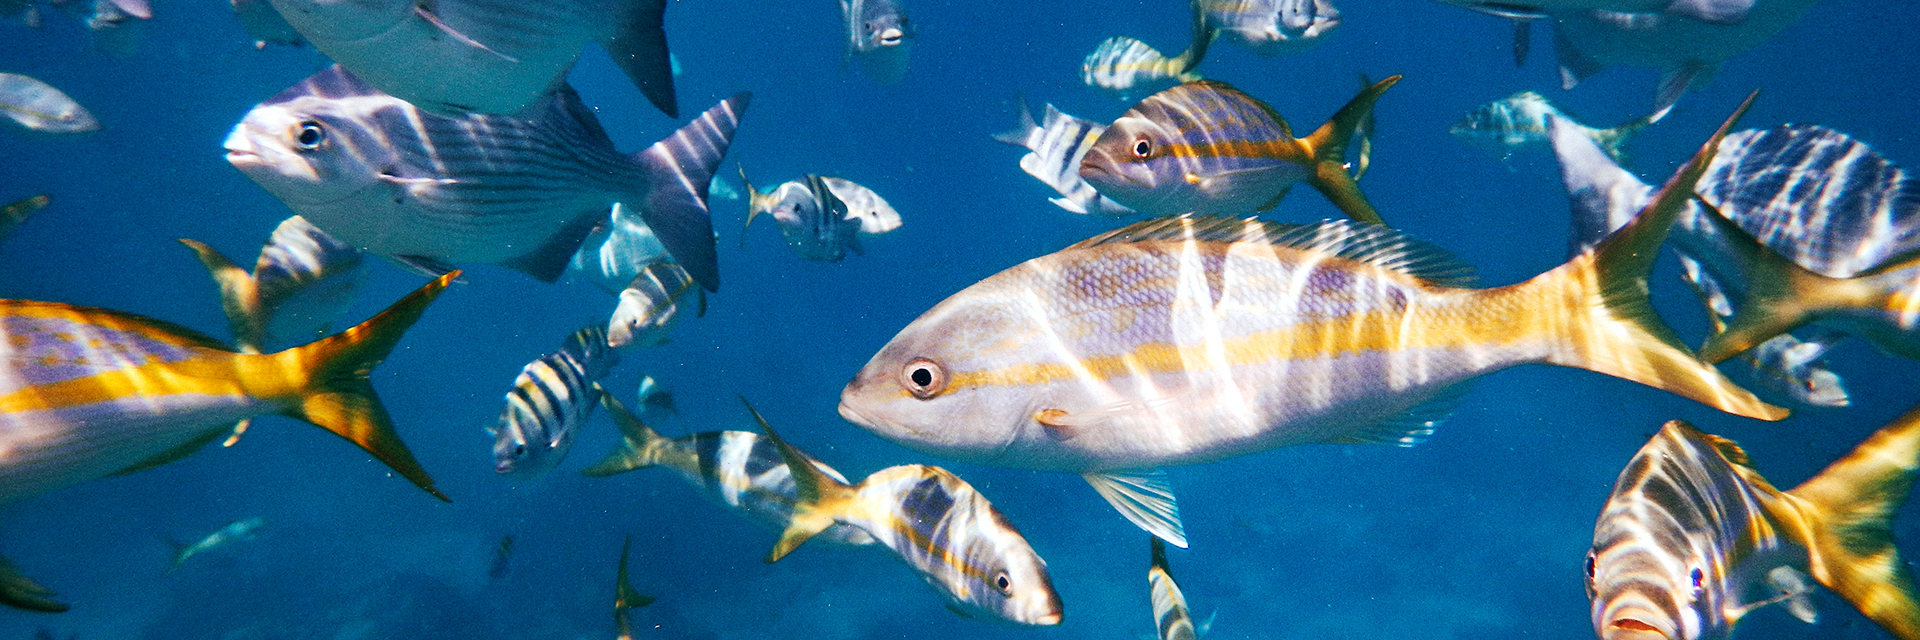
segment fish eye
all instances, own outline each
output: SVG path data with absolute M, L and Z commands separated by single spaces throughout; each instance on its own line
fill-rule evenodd
M 517 458 L 524 457 L 527 453 L 527 447 L 523 444 L 517 444 L 513 446 L 511 453 L 512 457 Z
M 916 358 L 908 363 L 902 371 L 903 377 L 902 383 L 917 399 L 929 399 L 942 391 L 946 383 L 946 375 L 941 366 L 928 358 Z
M 1695 567 L 1690 572 L 1690 577 L 1693 597 L 1697 599 L 1701 597 L 1704 591 L 1703 584 L 1704 575 L 1702 569 Z
M 1594 579 L 1596 575 L 1596 554 L 1590 550 L 1585 559 L 1585 572 L 1588 580 L 1590 581 Z
M 318 149 L 326 139 L 326 130 L 320 123 L 313 121 L 305 121 L 300 124 L 295 140 L 300 149 L 309 151 Z
M 997 589 L 1005 596 L 1013 596 L 1012 583 L 1009 576 L 1005 571 L 998 572 L 994 579 L 994 583 Z
M 1152 153 L 1153 149 L 1151 142 L 1145 139 L 1141 139 L 1136 141 L 1133 147 L 1133 152 L 1136 157 L 1144 159 L 1149 157 Z

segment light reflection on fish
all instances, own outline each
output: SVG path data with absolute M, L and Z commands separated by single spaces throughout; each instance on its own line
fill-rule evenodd
M 1597 129 L 1581 124 L 1548 99 L 1533 91 L 1523 91 L 1477 107 L 1449 129 L 1449 133 L 1464 140 L 1487 148 L 1505 158 L 1510 157 L 1513 151 L 1526 146 L 1550 144 L 1549 118 L 1556 120 L 1558 126 L 1568 127 L 1590 138 L 1616 162 L 1622 159 L 1621 146 L 1627 137 L 1652 123 L 1648 118 L 1639 118 L 1611 128 Z
M 37 132 L 59 134 L 71 134 L 97 131 L 101 125 L 91 113 L 66 94 L 42 81 L 20 74 L 0 73 L 0 115 L 26 129 Z
M 537 477 L 552 469 L 564 458 L 580 429 L 590 417 L 598 396 L 596 381 L 605 376 L 620 357 L 609 347 L 604 327 L 590 326 L 572 333 L 562 347 L 527 364 L 516 377 L 497 422 L 489 430 L 495 438 L 493 453 L 496 473 L 524 478 Z
M 743 233 L 759 215 L 766 214 L 776 221 L 791 251 L 805 260 L 836 262 L 844 258 L 847 251 L 864 254 L 861 239 L 890 232 L 901 225 L 900 215 L 872 190 L 845 179 L 809 174 L 801 179 L 784 183 L 765 193 L 758 192 L 747 179 L 742 167 L 741 178 L 748 193 L 749 210 Z
M 996 140 L 1030 150 L 1019 161 L 1022 170 L 1055 190 L 1061 197 L 1048 199 L 1054 204 L 1073 213 L 1121 217 L 1133 215 L 1134 211 L 1103 196 L 1079 175 L 1079 168 L 1092 144 L 1105 129 L 1105 125 L 1059 112 L 1052 104 L 1045 104 L 1042 122 L 1035 121 L 1025 99 L 1018 98 L 1020 123 L 1015 129 L 995 135 Z
M 690 292 L 696 292 L 700 299 L 698 313 L 704 315 L 705 295 L 684 269 L 671 262 L 659 262 L 641 271 L 620 294 L 618 303 L 608 322 L 606 333 L 609 346 L 616 348 L 647 347 L 666 344 L 669 333 L 682 316 L 678 302 Z
M 201 539 L 190 544 L 176 543 L 169 572 L 176 570 L 189 558 L 233 543 L 252 539 L 258 531 L 266 526 L 266 520 L 259 517 L 252 517 L 228 524 Z
M 296 214 L 278 225 L 260 252 L 251 273 L 239 267 L 205 243 L 182 238 L 181 242 L 194 250 L 218 286 L 223 307 L 239 349 L 245 353 L 256 353 L 308 341 L 325 334 L 335 320 L 352 305 L 368 271 L 359 251 L 329 236 Z
M 907 66 L 914 27 L 899 0 L 841 0 L 840 4 L 847 31 L 848 43 L 846 54 L 848 58 L 859 57 L 872 75 L 881 82 L 890 84 L 898 82 L 904 74 Z

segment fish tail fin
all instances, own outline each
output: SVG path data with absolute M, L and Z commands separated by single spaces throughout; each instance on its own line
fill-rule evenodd
M 678 118 L 678 111 L 673 78 L 673 66 L 664 30 L 665 0 L 642 0 L 626 15 L 614 32 L 602 45 L 619 68 L 653 105 L 670 117 Z
M 1492 290 L 1522 295 L 1513 303 L 1549 306 L 1567 311 L 1549 322 L 1558 347 L 1550 350 L 1547 361 L 1558 365 L 1581 368 L 1659 388 L 1738 415 L 1767 420 L 1783 419 L 1789 411 L 1766 403 L 1739 387 L 1710 365 L 1699 361 L 1652 309 L 1647 280 L 1669 229 L 1693 194 L 1693 188 L 1713 156 L 1719 142 L 1751 103 L 1752 95 L 1633 220 L 1591 249 L 1578 255 L 1561 266 L 1521 284 Z
M 997 141 L 1007 144 L 1024 148 L 1028 146 L 1033 134 L 1041 128 L 1035 119 L 1023 93 L 1016 93 L 1016 104 L 1018 108 L 1019 124 L 1007 131 L 994 134 L 993 138 Z
M 1811 551 L 1811 575 L 1850 602 L 1863 614 L 1902 640 L 1920 640 L 1920 593 L 1916 593 L 1913 575 L 1899 555 L 1893 541 L 1891 521 L 1909 495 L 1920 458 L 1920 408 L 1909 411 L 1870 436 L 1852 452 L 1788 493 L 1796 510 L 1807 522 L 1812 540 L 1802 541 Z
M 305 373 L 304 383 L 297 391 L 299 404 L 283 412 L 288 416 L 307 421 L 351 441 L 430 494 L 444 501 L 450 501 L 433 483 L 395 431 L 387 413 L 374 390 L 369 377 L 372 369 L 385 359 L 406 331 L 419 319 L 429 304 L 460 274 L 457 270 L 426 284 L 367 321 L 332 336 L 305 345 L 262 357 L 271 359 L 264 367 Z
M 257 292 L 253 276 L 207 244 L 192 239 L 180 238 L 179 242 L 194 251 L 218 287 L 223 310 L 228 320 L 236 345 L 242 353 L 260 353 L 263 346 L 264 328 L 256 310 Z
M 599 395 L 600 400 L 619 429 L 622 436 L 621 446 L 597 463 L 583 470 L 583 475 L 594 477 L 608 476 L 654 465 L 659 463 L 659 452 L 662 446 L 671 441 L 644 423 L 611 393 L 607 392 L 596 382 L 592 385 Z
M 1622 148 L 1625 142 L 1630 136 L 1656 122 L 1652 116 L 1648 115 L 1633 119 L 1610 128 L 1595 130 L 1595 142 L 1603 149 L 1606 154 L 1617 162 L 1625 163 Z
M 817 469 L 810 458 L 783 440 L 748 401 L 741 399 L 770 440 L 776 445 L 788 467 L 797 491 L 790 522 L 765 560 L 769 563 L 776 562 L 811 538 L 835 524 L 830 504 L 842 502 L 852 497 L 852 489 Z
M 674 259 L 708 290 L 717 291 L 719 276 L 713 229 L 707 205 L 709 185 L 727 151 L 740 120 L 751 99 L 751 93 L 742 92 L 720 102 L 674 133 L 630 157 L 645 167 L 649 185 L 635 185 L 645 188 L 642 218 Z
M 1189 47 L 1179 55 L 1168 60 L 1172 76 L 1181 76 L 1183 81 L 1198 80 L 1197 76 L 1187 77 L 1205 56 L 1215 35 L 1215 31 L 1208 24 L 1204 7 L 1198 3 L 1193 3 L 1192 35 Z
M 1698 355 L 1703 361 L 1717 363 L 1749 350 L 1775 337 L 1807 324 L 1820 312 L 1827 309 L 1886 305 L 1890 293 L 1874 285 L 1872 275 L 1886 271 L 1912 268 L 1920 258 L 1910 258 L 1851 279 L 1830 278 L 1810 271 L 1765 246 L 1709 204 L 1700 202 L 1704 217 L 1716 227 L 1734 257 L 1746 271 L 1747 291 L 1733 316 L 1702 345 Z
M 631 585 L 628 568 L 631 543 L 630 534 L 624 541 L 620 560 L 617 568 L 615 610 L 617 615 L 632 609 L 648 606 L 654 602 L 655 598 L 640 593 L 636 588 Z
M 26 610 L 51 613 L 66 612 L 70 606 L 52 599 L 57 593 L 40 585 L 20 572 L 16 566 L 4 558 L 0 556 L 0 604 Z
M 1365 88 L 1338 111 L 1325 123 L 1303 141 L 1312 154 L 1312 168 L 1307 181 L 1352 219 L 1370 224 L 1385 226 L 1384 222 L 1361 192 L 1353 176 L 1348 172 L 1345 156 L 1346 150 L 1355 133 L 1371 117 L 1375 102 L 1386 91 L 1402 79 L 1401 75 L 1393 75 Z
M 746 233 L 755 217 L 761 212 L 769 198 L 756 190 L 748 179 L 743 164 L 737 162 L 736 166 L 742 181 L 743 188 L 747 193 L 748 212 L 745 223 L 743 225 L 739 246 L 744 247 L 746 242 Z

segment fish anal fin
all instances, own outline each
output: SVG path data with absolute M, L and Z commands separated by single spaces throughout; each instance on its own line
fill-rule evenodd
M 0 603 L 25 610 L 52 613 L 66 612 L 70 606 L 52 599 L 57 593 L 40 585 L 20 572 L 10 561 L 0 557 Z
M 602 45 L 619 68 L 653 105 L 670 117 L 678 118 L 678 111 L 670 55 L 664 29 L 665 0 L 644 0 L 635 4 L 612 36 L 603 41 Z
M 603 210 L 596 210 L 577 216 L 563 225 L 543 243 L 532 251 L 502 262 L 501 265 L 524 273 L 542 282 L 554 282 L 565 272 L 583 242 L 609 214 Z
M 209 429 L 174 447 L 117 471 L 112 475 L 126 475 L 155 468 L 184 459 L 201 450 L 230 431 L 232 427 L 223 425 Z
M 776 562 L 808 540 L 836 524 L 832 506 L 843 504 L 853 497 L 854 490 L 819 469 L 811 458 L 783 440 L 743 396 L 742 401 L 768 438 L 780 452 L 795 483 L 795 498 L 788 526 L 764 560 L 768 563 Z
M 1188 544 L 1179 513 L 1177 501 L 1165 471 L 1156 469 L 1133 471 L 1112 471 L 1082 474 L 1084 478 L 1093 489 L 1122 515 L 1145 531 L 1178 547 L 1187 548 Z

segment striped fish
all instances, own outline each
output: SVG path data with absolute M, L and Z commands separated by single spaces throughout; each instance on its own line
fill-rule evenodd
M 1308 138 L 1294 138 L 1289 125 L 1268 105 L 1226 84 L 1213 81 L 1189 82 L 1150 96 L 1118 119 L 1094 142 L 1078 172 L 1103 195 L 1144 214 L 1160 216 L 1184 213 L 1238 215 L 1274 208 L 1294 184 L 1303 181 L 1313 186 L 1353 219 L 1379 225 L 1383 223 L 1346 170 L 1345 149 L 1381 94 L 1401 79 L 1396 75 L 1364 89 Z
M 536 477 L 549 471 L 564 458 L 580 428 L 590 418 L 598 393 L 595 381 L 605 376 L 618 359 L 618 354 L 609 347 L 605 330 L 598 326 L 590 326 L 572 333 L 560 350 L 545 355 L 523 367 L 505 398 L 505 404 L 498 420 L 489 430 L 495 438 L 493 452 L 497 474 Z
M 197 332 L 157 320 L 108 310 L 53 303 L 12 300 L 0 301 L 0 505 L 102 477 L 154 467 L 186 457 L 227 431 L 235 421 L 273 412 L 312 423 L 351 441 L 430 494 L 445 499 L 393 430 L 367 376 L 455 276 L 451 274 L 429 283 L 370 320 L 326 339 L 273 354 L 240 354 Z M 62 608 L 44 591 L 0 562 L 0 603 L 40 610 Z
M 1197 10 L 1202 11 L 1209 25 L 1223 35 L 1241 43 L 1263 57 L 1297 53 L 1313 47 L 1341 23 L 1340 13 L 1329 0 L 1193 0 Z
M 663 113 L 678 117 L 669 53 L 663 25 L 666 0 L 546 0 L 538 3 L 509 0 L 354 0 L 271 0 L 281 17 L 315 48 L 382 91 L 442 116 L 468 113 L 515 114 L 538 108 L 548 91 L 561 84 L 588 41 L 598 41 L 637 88 Z
M 1064 611 L 1058 593 L 1054 590 L 1044 562 L 1007 519 L 968 483 L 942 468 L 923 465 L 901 465 L 877 471 L 852 487 L 814 467 L 806 456 L 782 440 L 749 403 L 748 408 L 793 472 L 797 495 L 791 522 L 766 560 L 774 563 L 808 540 L 838 524 L 857 526 L 896 554 L 948 600 L 948 608 L 961 615 L 1027 625 L 1051 626 L 1060 623 Z
M 221 300 L 237 345 L 243 353 L 259 353 L 272 348 L 309 341 L 325 334 L 332 323 L 352 305 L 367 271 L 359 251 L 334 239 L 296 214 L 278 225 L 256 260 L 251 274 L 206 244 L 188 239 L 179 240 L 195 252 L 219 287 Z
M 710 497 L 760 526 L 775 531 L 784 531 L 790 524 L 797 489 L 788 467 L 774 443 L 752 431 L 706 431 L 670 439 L 657 433 L 611 394 L 602 391 L 599 398 L 622 433 L 622 447 L 582 473 L 588 476 L 603 477 L 649 467 L 667 467 Z M 836 523 L 818 535 L 828 542 L 845 545 L 873 544 L 874 538 L 858 527 Z M 844 485 L 845 479 L 837 470 L 809 457 L 808 461 L 821 473 Z
M 633 609 L 648 606 L 656 599 L 642 594 L 631 585 L 628 575 L 628 562 L 631 540 L 629 535 L 624 542 L 616 577 L 616 594 L 613 614 L 616 626 L 618 640 L 633 640 L 634 638 L 627 612 Z
M 1079 176 L 1079 167 L 1091 145 L 1105 129 L 1104 125 L 1060 112 L 1051 104 L 1044 105 L 1044 122 L 1036 122 L 1024 98 L 1019 97 L 1020 126 L 994 136 L 996 140 L 1030 150 L 1019 160 L 1022 170 L 1057 191 L 1062 197 L 1048 199 L 1054 204 L 1073 213 L 1102 215 L 1119 217 L 1133 215 L 1134 211 L 1103 196 Z
M 565 270 L 582 241 L 607 219 L 615 201 L 634 206 L 668 252 L 709 290 L 718 287 L 718 275 L 705 191 L 751 96 L 743 93 L 720 103 L 674 134 L 631 157 L 617 152 L 591 112 L 565 84 L 548 94 L 526 117 L 475 115 L 448 117 L 434 115 L 374 89 L 336 65 L 307 79 L 252 109 L 225 140 L 228 161 L 316 226 L 351 246 L 418 265 L 476 262 L 501 264 L 550 283 Z
M 617 296 L 646 269 L 655 264 L 670 260 L 670 256 L 653 231 L 633 208 L 616 203 L 612 207 L 609 220 L 605 221 L 585 240 L 568 265 L 569 277 L 586 279 L 610 294 Z
M 67 95 L 42 81 L 27 76 L 10 73 L 0 73 L 0 115 L 30 131 L 59 134 L 83 133 L 98 130 L 101 124 L 83 107 Z
M 608 345 L 617 348 L 656 346 L 668 342 L 668 334 L 681 317 L 677 301 L 691 291 L 698 291 L 700 299 L 699 313 L 703 316 L 705 308 L 705 295 L 684 269 L 672 262 L 659 262 L 646 268 L 620 293 L 618 305 L 610 317 L 606 331 Z
M 4 239 L 16 228 L 36 212 L 50 204 L 50 197 L 46 195 L 38 195 L 9 204 L 0 207 L 0 239 Z
M 1158 537 L 1150 537 L 1151 561 L 1148 577 L 1153 608 L 1159 640 L 1197 640 L 1198 632 L 1180 588 L 1171 575 L 1162 540 Z
M 914 29 L 899 0 L 841 0 L 840 4 L 848 35 L 847 58 L 859 57 L 870 73 L 879 81 L 890 84 L 899 81 L 906 71 Z
M 855 213 L 828 182 L 840 179 L 808 174 L 799 180 L 784 183 L 766 193 L 758 192 L 747 179 L 742 167 L 741 174 L 743 184 L 748 192 L 749 212 L 743 228 L 743 246 L 745 231 L 759 214 L 767 214 L 776 221 L 791 251 L 804 260 L 835 262 L 844 259 L 848 249 L 859 255 L 864 253 L 861 241 L 867 227 L 884 228 L 886 223 L 876 213 L 864 217 Z M 893 213 L 893 226 L 898 227 L 898 213 Z
M 1501 99 L 1480 105 L 1451 127 L 1449 133 L 1460 139 L 1482 146 L 1508 159 L 1514 150 L 1531 145 L 1545 145 L 1550 142 L 1549 117 L 1561 127 L 1566 127 L 1593 140 L 1606 154 L 1617 162 L 1622 158 L 1621 146 L 1630 135 L 1648 126 L 1652 121 L 1644 116 L 1610 128 L 1598 129 L 1581 124 L 1545 97 L 1533 91 L 1522 91 Z
M 1808 596 L 1816 581 L 1836 592 L 1893 635 L 1904 640 L 1920 639 L 1920 611 L 1909 570 L 1892 544 L 1890 520 L 1908 494 L 1920 456 L 1920 411 L 1915 409 L 1878 431 L 1849 454 L 1800 486 L 1782 493 L 1765 480 L 1735 442 L 1701 432 L 1682 421 L 1671 421 L 1627 464 L 1596 524 L 1593 545 L 1585 562 L 1595 633 L 1604 640 L 1695 640 L 1728 638 L 1740 618 L 1758 608 L 1783 601 L 1793 615 L 1811 624 L 1816 616 Z
M 1582 368 L 1662 389 L 1742 416 L 1780 420 L 1788 411 L 1762 402 L 1695 358 L 1650 308 L 1644 284 L 1658 246 L 1714 151 L 1709 142 L 1635 222 L 1598 247 L 1524 283 L 1490 289 L 1464 288 L 1468 267 L 1426 245 L 1379 226 L 1344 221 L 1305 225 L 1184 216 L 1138 223 L 1008 269 L 947 298 L 903 329 L 858 372 L 841 394 L 841 416 L 887 439 L 925 453 L 975 463 L 1082 473 L 1121 513 L 1172 544 L 1186 545 L 1165 481 L 1109 473 L 1203 463 L 1283 446 L 1333 442 L 1415 443 L 1432 430 L 1450 388 L 1471 378 L 1521 364 L 1543 363 Z

